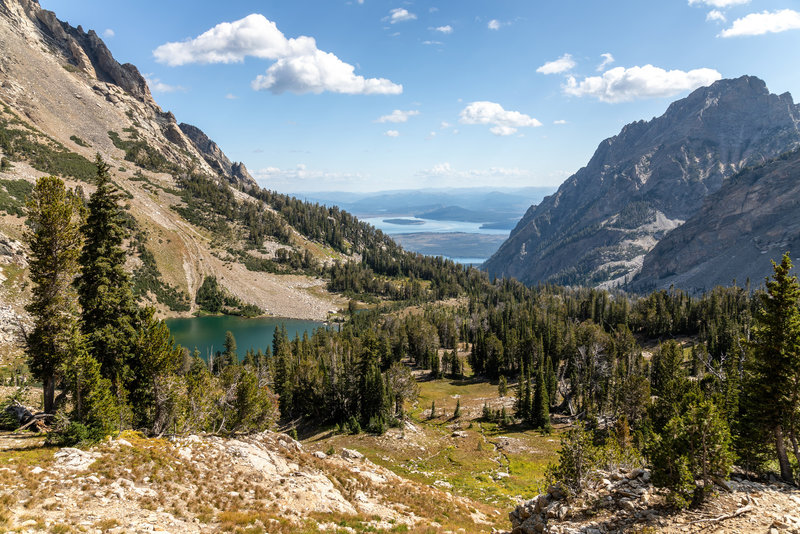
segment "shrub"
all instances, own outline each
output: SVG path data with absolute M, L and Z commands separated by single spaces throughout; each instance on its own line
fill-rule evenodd
M 60 447 L 87 446 L 99 442 L 107 435 L 102 428 L 89 426 L 73 421 L 68 423 L 65 428 L 52 432 L 47 435 L 46 444 Z
M 349 433 L 355 435 L 361 433 L 361 426 L 357 419 L 351 415 L 346 424 L 346 427 Z
M 713 487 L 713 479 L 727 477 L 733 464 L 734 456 L 730 448 L 731 437 L 728 426 L 716 407 L 710 400 L 702 400 L 691 404 L 685 412 L 670 419 L 660 435 L 655 436 L 648 448 L 648 454 L 653 466 L 653 480 L 655 485 L 670 489 L 669 500 L 675 507 L 684 508 L 691 503 L 700 504 Z M 697 484 L 696 479 L 702 480 L 702 484 Z
M 549 466 L 547 472 L 547 478 L 554 482 L 559 482 L 566 486 L 569 490 L 576 494 L 580 493 L 582 489 L 582 483 L 595 466 L 597 461 L 598 452 L 593 443 L 593 433 L 585 428 L 583 423 L 579 422 L 561 437 L 561 447 L 558 453 L 558 462 L 554 465 Z

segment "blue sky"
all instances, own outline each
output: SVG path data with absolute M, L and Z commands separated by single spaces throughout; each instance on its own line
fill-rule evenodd
M 156 101 L 180 120 L 200 127 L 234 160 L 243 161 L 263 186 L 281 191 L 360 191 L 430 187 L 511 186 L 556 186 L 586 163 L 601 140 L 617 133 L 625 123 L 660 115 L 672 101 L 721 77 L 760 76 L 774 93 L 790 92 L 800 99 L 800 71 L 796 55 L 800 47 L 800 0 L 580 0 L 544 1 L 518 0 L 400 1 L 368 0 L 279 0 L 212 2 L 180 0 L 123 2 L 115 0 L 39 0 L 63 20 L 99 32 L 120 62 L 132 62 L 147 76 Z

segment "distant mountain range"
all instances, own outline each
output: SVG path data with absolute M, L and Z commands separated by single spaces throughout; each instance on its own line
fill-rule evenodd
M 528 209 L 507 240 L 484 265 L 491 275 L 515 277 L 528 284 L 544 282 L 607 287 L 618 285 L 649 289 L 674 285 L 696 292 L 749 276 L 759 278 L 770 272 L 769 259 L 797 241 L 798 232 L 790 221 L 800 216 L 796 186 L 798 179 L 795 154 L 767 163 L 800 146 L 800 109 L 789 94 L 771 95 L 762 79 L 746 76 L 715 82 L 670 105 L 661 117 L 629 124 L 618 135 L 602 142 L 588 164 L 564 182 L 556 193 Z M 749 166 L 763 166 L 756 170 L 744 170 Z
M 547 195 L 554 191 L 555 187 L 496 188 L 476 187 L 478 188 L 403 190 L 384 191 L 369 193 L 336 192 L 290 193 L 298 198 L 327 205 L 336 205 L 353 213 L 361 218 L 383 216 L 412 216 L 425 219 L 488 223 L 497 228 L 511 228 L 532 204 L 538 203 Z

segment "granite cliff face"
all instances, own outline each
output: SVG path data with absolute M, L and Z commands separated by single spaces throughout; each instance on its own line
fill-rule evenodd
M 726 180 L 747 165 L 756 165 L 776 157 L 800 144 L 800 106 L 796 106 L 788 93 L 779 96 L 770 94 L 763 80 L 745 76 L 737 79 L 719 81 L 671 104 L 663 115 L 648 122 L 640 121 L 625 126 L 619 134 L 602 142 L 588 164 L 567 180 L 555 194 L 529 209 L 507 240 L 483 267 L 492 275 L 514 277 L 528 284 L 548 282 L 609 287 L 628 282 L 640 269 L 646 256 L 667 233 L 679 227 L 699 210 L 707 196 L 718 191 Z
M 770 260 L 779 261 L 785 251 L 795 252 L 794 261 L 798 262 L 796 255 L 800 250 L 800 151 L 796 150 L 764 165 L 746 169 L 726 182 L 718 192 L 707 197 L 701 209 L 683 225 L 666 236 L 645 258 L 643 267 L 631 287 L 642 291 L 666 288 L 672 285 L 694 292 L 710 289 L 717 285 L 730 285 L 734 279 L 741 285 L 749 278 L 754 285 L 760 285 L 772 272 Z
M 92 30 L 86 32 L 58 19 L 53 12 L 43 9 L 36 0 L 0 0 L 0 81 L 0 100 L 61 143 L 72 148 L 71 135 L 79 137 L 95 150 L 105 155 L 113 154 L 115 149 L 107 131 L 119 131 L 132 127 L 137 128 L 137 136 L 158 151 L 170 163 L 214 175 L 221 174 L 230 182 L 248 187 L 256 184 L 242 164 L 232 164 L 213 142 L 217 154 L 210 157 L 179 127 L 173 114 L 162 110 L 153 99 L 145 79 L 133 64 L 117 62 L 103 40 Z M 196 129 L 203 138 L 208 139 L 200 130 Z
M 201 130 L 195 126 L 184 123 L 180 123 L 179 128 L 190 140 L 194 146 L 203 156 L 206 162 L 219 174 L 227 178 L 234 184 L 238 183 L 246 185 L 256 186 L 257 184 L 253 177 L 249 173 L 243 163 L 237 162 L 231 162 L 216 143 L 212 140 Z

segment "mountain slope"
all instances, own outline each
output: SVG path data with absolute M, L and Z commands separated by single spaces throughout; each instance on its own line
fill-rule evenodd
M 557 192 L 529 209 L 509 238 L 484 266 L 490 275 L 515 277 L 526 283 L 551 282 L 570 284 L 611 285 L 630 279 L 639 270 L 646 254 L 670 231 L 678 227 L 700 209 L 706 196 L 719 190 L 725 180 L 745 166 L 762 163 L 800 144 L 800 110 L 788 93 L 779 96 L 769 93 L 764 82 L 754 77 L 745 76 L 737 79 L 719 81 L 671 104 L 663 115 L 648 122 L 640 121 L 625 126 L 619 134 L 602 142 L 588 164 L 564 182 Z
M 0 58 L 0 97 L 5 104 L 71 150 L 80 153 L 92 153 L 71 137 L 76 137 L 92 148 L 104 154 L 115 154 L 119 148 L 107 132 L 135 128 L 138 138 L 160 154 L 167 162 L 213 175 L 232 166 L 221 150 L 215 158 L 221 160 L 219 165 L 209 164 L 206 155 L 179 127 L 173 114 L 162 111 L 153 99 L 146 82 L 134 65 L 118 63 L 104 43 L 92 29 L 87 33 L 57 19 L 53 12 L 42 9 L 36 0 L 0 0 L 0 39 L 3 43 L 3 54 Z M 256 185 L 245 171 L 243 185 Z M 240 179 L 231 173 L 229 179 Z
M 748 277 L 756 285 L 772 273 L 770 259 L 778 261 L 785 251 L 800 251 L 800 153 L 796 150 L 761 166 L 746 169 L 726 182 L 718 192 L 707 197 L 701 209 L 683 225 L 666 236 L 646 257 L 641 271 L 632 285 L 634 289 L 645 290 L 666 288 L 672 285 L 695 292 L 731 283 L 734 279 L 743 284 Z
M 20 179 L 30 183 L 44 174 L 61 175 L 72 187 L 80 185 L 87 195 L 93 190 L 93 159 L 97 152 L 111 165 L 114 181 L 125 195 L 128 210 L 135 221 L 133 232 L 138 253 L 128 264 L 133 274 L 149 271 L 142 287 L 143 298 L 159 306 L 161 312 L 176 315 L 174 301 L 188 314 L 196 309 L 194 295 L 206 276 L 214 275 L 230 294 L 273 315 L 322 320 L 342 302 L 324 290 L 325 281 L 281 264 L 269 271 L 262 266 L 282 249 L 297 255 L 308 253 L 322 263 L 346 257 L 321 242 L 316 243 L 297 230 L 270 206 L 244 193 L 257 187 L 242 164 L 234 163 L 197 127 L 185 134 L 172 114 L 162 110 L 155 102 L 136 66 L 119 64 L 96 33 L 59 21 L 54 13 L 42 9 L 35 0 L 0 0 L 0 156 L 8 163 L 0 168 L 0 197 Z M 4 214 L 0 205 L 0 241 L 19 241 L 25 218 Z M 0 298 L 21 310 L 25 298 L 22 284 L 7 284 L 0 291 Z M 227 205 L 214 204 L 213 197 L 199 198 L 187 187 L 189 183 L 204 183 L 205 191 L 225 200 Z M 250 256 L 262 262 L 258 273 L 246 267 Z M 271 223 L 270 232 L 253 233 L 253 225 Z M 11 270 L 0 260 L 0 275 L 10 279 Z M 24 208 L 24 196 L 11 211 Z

